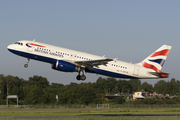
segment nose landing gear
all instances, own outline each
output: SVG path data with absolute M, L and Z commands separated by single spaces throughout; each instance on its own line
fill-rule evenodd
M 26 69 L 28 66 L 28 64 L 30 60 L 31 59 L 27 58 L 27 61 L 25 65 L 24 66 Z

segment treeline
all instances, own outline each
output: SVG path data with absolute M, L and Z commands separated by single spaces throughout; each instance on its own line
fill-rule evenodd
M 21 78 L 8 75 L 9 76 L 0 75 L 0 102 L 1 106 L 6 104 L 6 99 L 7 95 L 18 95 L 19 99 L 19 104 L 25 105 L 46 104 L 57 104 L 56 101 L 56 95 L 58 95 L 58 104 L 82 104 L 86 105 L 91 104 L 102 104 L 104 98 L 106 93 L 132 93 L 136 91 L 141 91 L 143 88 L 143 90 L 151 93 L 155 92 L 163 94 L 175 95 L 179 95 L 180 93 L 180 81 L 173 79 L 167 82 L 163 80 L 158 81 L 155 85 L 154 87 L 146 82 L 142 83 L 139 79 L 124 80 L 112 78 L 107 78 L 107 79 L 99 77 L 95 83 L 79 83 L 81 84 L 73 83 L 68 84 L 70 85 L 65 85 L 58 83 L 52 83 L 50 84 L 46 77 L 37 76 L 29 77 L 29 80 L 25 80 Z M 126 99 L 122 98 L 118 98 L 113 102 L 118 103 L 124 103 Z M 10 100 L 10 103 L 13 104 L 13 100 Z M 143 101 L 145 100 L 141 101 L 139 102 L 145 102 Z M 134 101 L 134 103 L 139 103 Z

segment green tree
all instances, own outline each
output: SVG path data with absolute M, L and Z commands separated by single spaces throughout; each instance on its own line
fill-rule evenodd
M 47 78 L 35 75 L 36 76 L 30 77 L 29 76 L 28 84 L 31 85 L 35 85 L 41 88 L 47 88 L 45 87 L 49 86 L 49 80 L 48 82 Z
M 0 95 L 0 105 L 4 105 L 6 100 L 7 90 L 7 86 L 6 88 L 7 84 L 6 81 L 4 79 L 4 75 L 2 74 L 0 74 L 0 92 L 1 90 Z
M 166 89 L 168 88 L 164 87 L 167 85 L 166 81 L 162 80 L 158 81 L 157 83 L 155 83 L 154 87 L 154 91 L 161 94 L 166 94 Z
M 129 83 L 128 81 L 124 80 L 121 80 L 117 81 L 116 87 L 117 86 L 120 93 L 131 93 L 132 91 L 132 87 Z
M 107 78 L 107 85 L 110 93 L 111 92 L 116 92 L 114 90 L 116 86 L 117 81 L 116 80 L 115 78 Z
M 96 82 L 97 83 L 93 84 L 93 88 L 96 89 L 97 92 L 103 94 L 105 94 L 109 92 L 110 85 L 109 87 L 107 80 L 101 77 L 99 77 Z
M 155 104 L 156 103 L 155 99 L 150 98 L 146 98 L 142 100 L 142 103 L 145 104 Z
M 122 97 L 117 97 L 116 99 L 116 103 L 119 104 L 123 104 L 125 101 L 126 100 Z
M 141 85 L 141 81 L 138 79 L 131 79 L 130 78 L 129 83 L 132 87 L 132 91 L 134 92 L 139 91 L 139 89 Z
M 31 88 L 27 95 L 25 99 L 25 104 L 44 104 L 44 101 L 42 101 L 43 89 L 35 85 L 31 85 L 33 86 L 30 86 Z
M 141 88 L 140 86 L 141 90 L 143 90 L 147 92 L 152 93 L 153 91 L 153 86 L 152 85 L 147 83 L 148 82 L 144 82 L 141 86 Z

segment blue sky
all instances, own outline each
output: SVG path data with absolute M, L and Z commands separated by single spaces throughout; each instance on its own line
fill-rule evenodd
M 75 79 L 77 73 L 67 73 L 56 71 L 51 69 L 51 65 L 49 64 L 31 60 L 27 69 L 23 67 L 26 62 L 26 59 L 12 54 L 5 48 L 10 44 L 14 43 L 19 40 L 31 40 L 36 39 L 36 41 L 54 45 L 67 48 L 85 52 L 102 56 L 105 55 L 110 58 L 118 58 L 119 60 L 136 63 L 141 61 L 157 49 L 164 44 L 172 45 L 172 49 L 163 67 L 162 71 L 171 73 L 170 78 L 166 79 L 163 79 L 167 81 L 173 78 L 180 80 L 179 72 L 180 50 L 180 13 L 180 0 L 158 0 L 160 1 L 152 0 L 150 1 L 140 0 L 82 0 L 9 0 L 0 0 L 0 37 L 1 41 L 0 48 L 1 59 L 0 66 L 0 74 L 17 76 L 26 80 L 34 75 L 46 77 L 50 83 L 54 82 L 57 83 L 68 84 L 72 82 L 81 83 Z M 85 82 L 96 82 L 96 81 L 100 75 L 86 73 L 87 78 Z M 153 84 L 162 79 L 157 79 L 158 80 L 140 80 L 143 82 L 147 81 L 149 83 Z

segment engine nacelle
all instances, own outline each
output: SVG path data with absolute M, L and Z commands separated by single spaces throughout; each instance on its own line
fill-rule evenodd
M 81 69 L 79 67 L 71 63 L 64 61 L 59 60 L 56 62 L 57 63 L 52 65 L 52 69 L 53 69 L 65 72 L 77 72 Z

